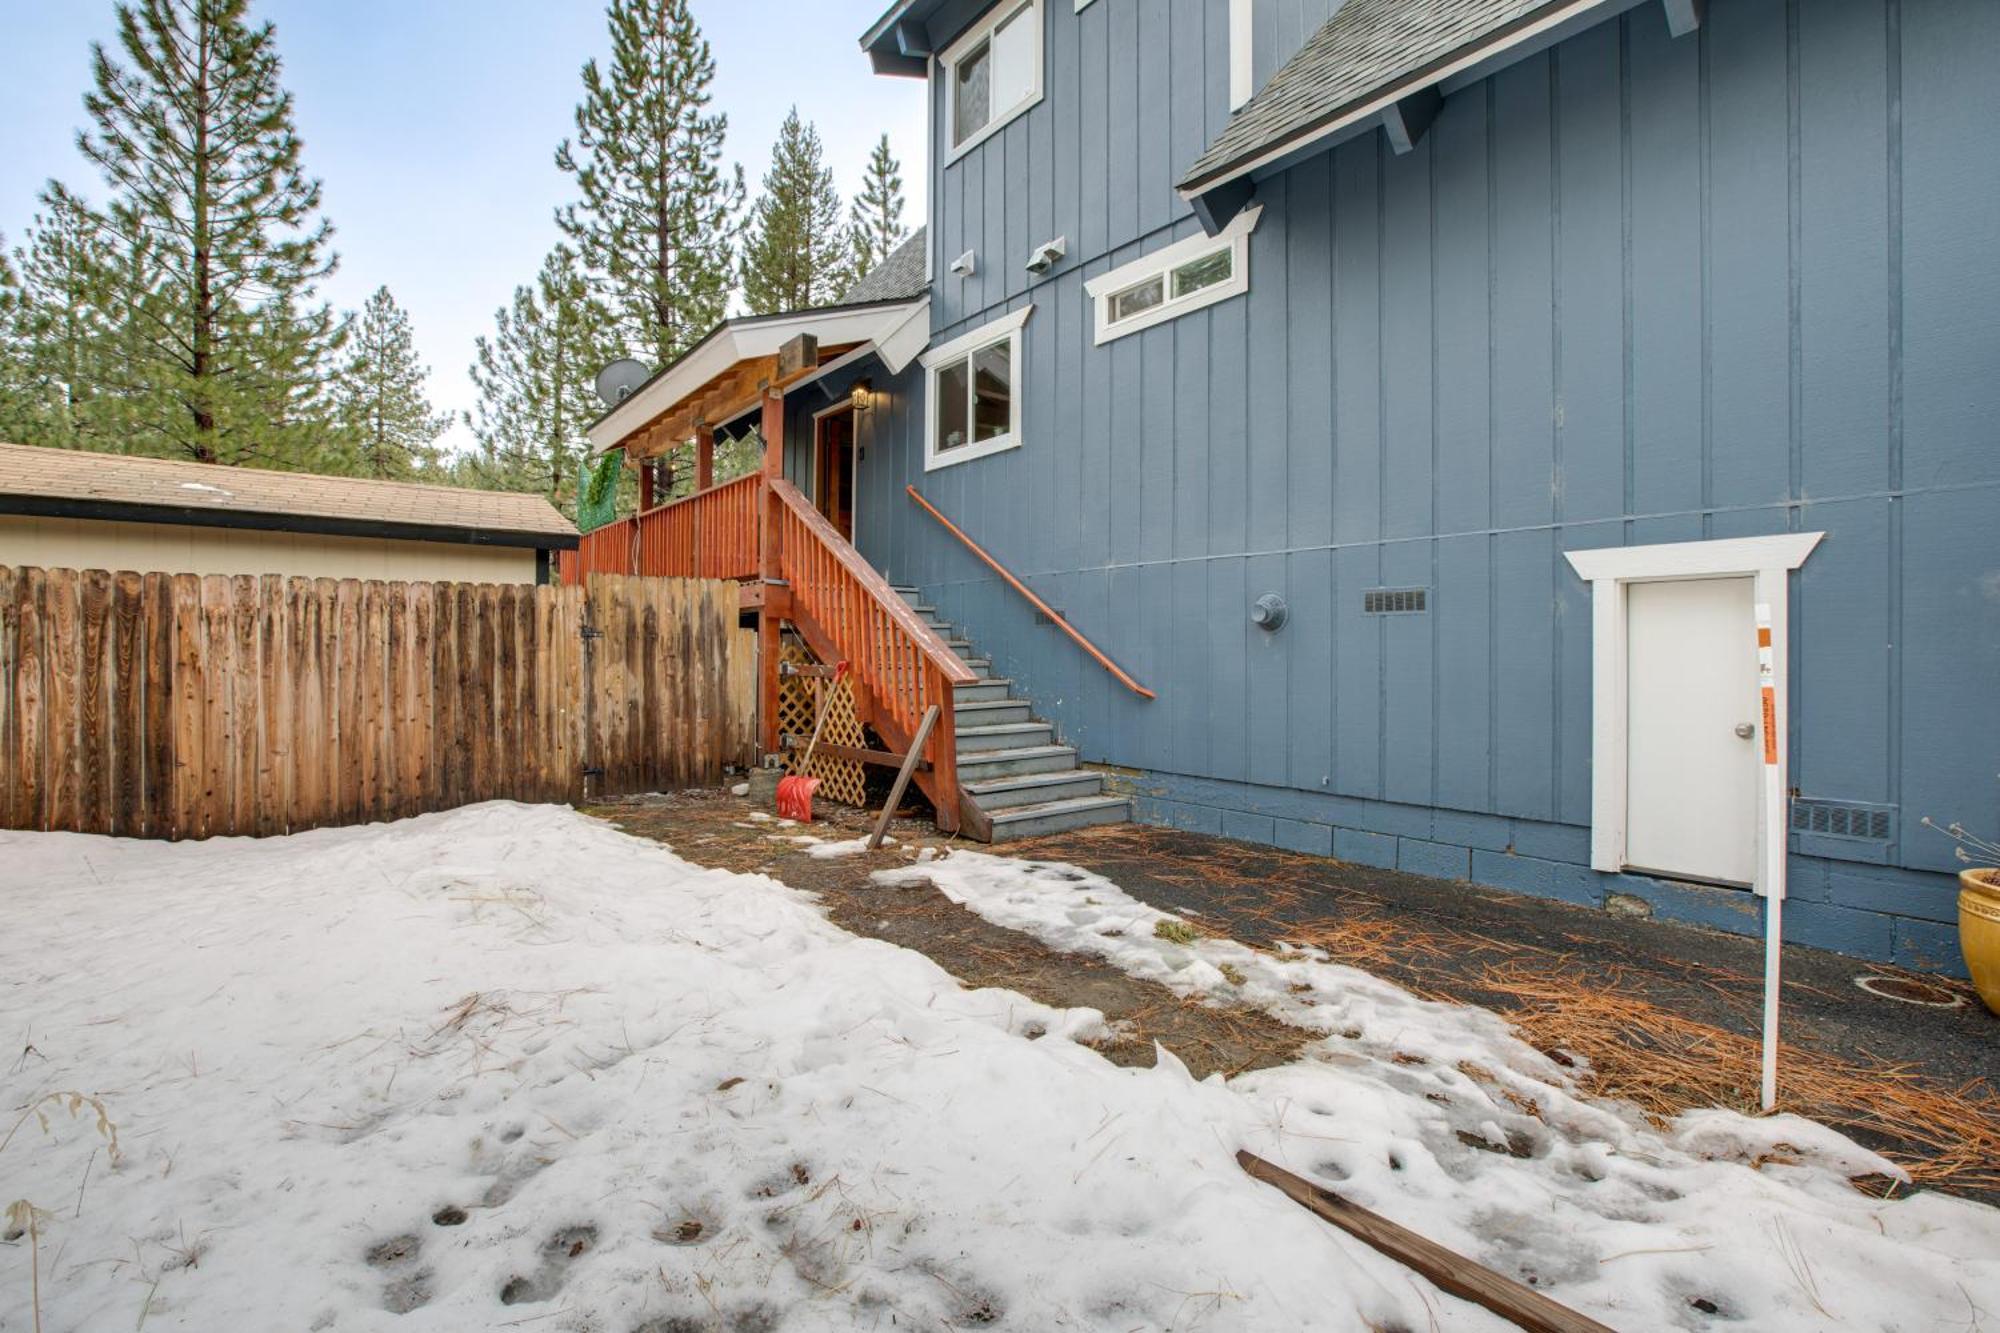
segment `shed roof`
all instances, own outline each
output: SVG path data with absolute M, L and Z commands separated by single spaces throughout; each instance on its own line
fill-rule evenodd
M 114 519 L 550 548 L 575 547 L 578 537 L 576 527 L 540 495 L 258 469 L 173 460 L 0 443 L 0 512 Z
M 1380 109 L 1377 103 L 1434 86 L 1449 75 L 1534 37 L 1553 25 L 1609 6 L 1616 0 L 1346 0 L 1310 40 L 1239 110 L 1178 184 L 1190 197 L 1250 172 L 1263 163 Z

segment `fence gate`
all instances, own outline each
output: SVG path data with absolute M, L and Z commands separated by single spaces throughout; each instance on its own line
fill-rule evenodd
M 722 581 L 595 575 L 579 586 L 490 585 L 0 568 L 0 826 L 165 838 L 274 833 L 405 816 L 490 799 L 556 801 L 715 782 L 726 764 L 746 759 L 753 740 L 754 642 L 737 630 L 736 585 Z

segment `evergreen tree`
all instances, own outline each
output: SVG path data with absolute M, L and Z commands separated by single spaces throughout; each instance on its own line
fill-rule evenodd
M 451 416 L 434 412 L 424 390 L 429 370 L 417 360 L 409 317 L 384 285 L 369 298 L 354 328 L 350 354 L 336 390 L 338 416 L 358 474 L 379 478 L 407 479 L 437 463 L 436 440 L 450 426 Z
M 121 330 L 102 392 L 119 394 L 127 406 L 133 448 L 202 460 L 309 468 L 325 462 L 328 370 L 344 332 L 314 288 L 334 267 L 318 182 L 305 175 L 271 25 L 249 26 L 245 0 L 132 0 L 117 7 L 119 62 L 100 44 L 93 47 L 93 90 L 84 100 L 93 128 L 79 137 L 80 151 L 102 170 L 114 199 L 97 219 L 102 252 L 93 304 Z M 44 198 L 55 209 L 60 186 Z
M 103 386 L 115 373 L 121 345 L 118 328 L 102 307 L 101 295 L 114 270 L 103 240 L 104 221 L 57 184 L 44 194 L 44 211 L 38 212 L 13 266 L 0 257 L 0 310 L 0 440 L 60 447 L 121 448 L 123 399 L 104 393 Z
M 887 258 L 909 234 L 902 220 L 904 201 L 900 165 L 891 153 L 889 139 L 885 132 L 870 155 L 861 193 L 854 199 L 851 224 L 855 253 L 854 278 L 862 277 Z
M 559 244 L 547 257 L 533 285 L 517 288 L 510 304 L 496 312 L 495 336 L 478 338 L 471 375 L 480 396 L 476 410 L 465 417 L 480 445 L 458 468 L 467 483 L 488 488 L 539 492 L 568 513 L 574 513 L 579 463 L 588 444 L 583 431 L 603 411 L 592 390 L 595 373 L 617 355 L 607 335 L 608 319 L 591 294 L 577 252 Z
M 753 207 L 742 263 L 743 296 L 752 313 L 767 314 L 831 304 L 852 278 L 855 244 L 842 225 L 842 206 L 816 130 L 800 120 L 795 106 L 781 125 L 770 168 L 763 180 L 763 193 Z
M 608 72 L 593 59 L 582 70 L 586 98 L 576 109 L 576 136 L 558 146 L 556 164 L 574 177 L 580 200 L 559 210 L 557 220 L 594 279 L 625 347 L 656 365 L 667 364 L 726 315 L 744 186 L 741 169 L 726 177 L 721 166 L 727 116 L 707 113 L 715 67 L 712 54 L 684 0 L 611 0 L 607 13 L 613 49 Z

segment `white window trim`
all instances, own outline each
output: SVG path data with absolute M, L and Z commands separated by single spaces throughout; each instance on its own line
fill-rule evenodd
M 1774 667 L 1774 697 L 1777 735 L 1788 735 L 1788 575 L 1803 564 L 1825 533 L 1813 532 L 1566 552 L 1566 559 L 1591 586 L 1593 595 L 1591 868 L 1614 873 L 1626 869 L 1628 786 L 1628 586 L 1632 583 L 1754 576 L 1753 604 L 1770 608 Z M 1758 893 L 1768 894 L 1771 886 L 1762 882 L 1770 861 L 1765 842 L 1770 813 L 1760 808 L 1758 822 Z M 1778 749 L 1779 792 L 1789 791 L 1787 747 Z M 1744 625 L 1745 638 L 1755 633 L 1755 625 Z
M 1244 208 L 1216 237 L 1196 234 L 1085 282 L 1085 292 L 1093 299 L 1095 339 L 1097 346 L 1248 292 L 1250 279 L 1249 238 L 1262 214 L 1262 205 Z M 1167 293 L 1161 304 L 1117 323 L 1110 320 L 1110 297 L 1155 276 L 1164 277 L 1173 269 L 1226 247 L 1233 251 L 1230 278 L 1180 298 Z
M 963 142 L 950 147 L 944 159 L 944 165 L 950 165 L 1040 102 L 1044 95 L 1047 32 L 1044 21 L 1043 0 L 1026 0 L 1025 5 L 1006 0 L 958 38 L 937 58 L 941 69 L 945 103 L 944 138 L 948 144 L 957 125 L 956 101 L 957 93 L 956 66 L 959 60 L 1003 22 L 1024 9 L 1031 9 L 1037 32 L 1034 47 L 1034 75 L 1031 93 L 1011 107 L 997 109 L 986 125 Z
M 1018 448 L 1022 444 L 1024 401 L 1022 331 L 1035 306 L 1029 305 L 924 352 L 920 358 L 925 370 L 925 416 L 924 461 L 926 473 Z M 1010 378 L 1010 421 L 1008 434 L 993 439 L 968 443 L 941 453 L 937 450 L 938 404 L 936 366 L 962 358 L 1004 338 L 1009 344 Z
M 1075 0 L 1074 8 L 1076 12 L 1080 12 L 1091 4 L 1094 0 Z

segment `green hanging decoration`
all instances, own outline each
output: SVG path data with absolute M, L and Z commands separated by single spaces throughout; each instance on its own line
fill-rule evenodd
M 618 486 L 623 467 L 624 453 L 621 447 L 606 452 L 594 468 L 590 469 L 578 494 L 576 523 L 580 532 L 586 533 L 616 520 Z

